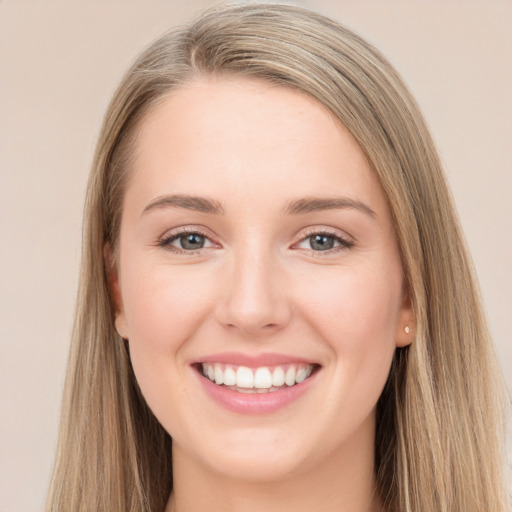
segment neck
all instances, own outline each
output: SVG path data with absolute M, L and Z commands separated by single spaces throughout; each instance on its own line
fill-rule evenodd
M 165 512 L 195 512 L 199 510 L 208 510 L 212 512 L 287 512 L 309 512 L 313 510 L 324 512 L 382 512 L 375 490 L 373 432 L 373 427 L 370 432 L 359 432 L 348 442 L 335 453 L 315 464 L 311 464 L 307 470 L 275 481 L 265 482 L 240 480 L 220 474 L 201 464 L 175 443 L 173 447 L 173 461 L 174 487 Z

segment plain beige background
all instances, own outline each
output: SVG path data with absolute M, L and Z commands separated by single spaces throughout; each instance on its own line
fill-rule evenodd
M 121 74 L 141 48 L 170 27 L 185 20 L 209 1 L 77 1 L 73 2 L 0 0 L 0 512 L 35 512 L 42 509 L 55 448 L 60 402 L 78 273 L 82 205 L 87 174 L 102 114 Z M 512 150 L 512 4 L 511 0 L 337 1 L 319 0 L 295 2 L 334 16 L 369 39 L 396 65 L 424 110 L 443 159 L 479 275 L 491 327 L 508 384 L 512 390 L 512 268 Z

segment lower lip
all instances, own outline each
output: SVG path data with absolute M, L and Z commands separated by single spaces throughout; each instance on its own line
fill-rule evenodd
M 302 382 L 289 387 L 286 386 L 277 391 L 264 393 L 243 393 L 231 390 L 224 386 L 218 385 L 194 370 L 198 376 L 205 392 L 218 404 L 231 411 L 242 414 L 266 414 L 274 412 L 285 407 L 301 397 L 310 387 L 317 376 L 318 371 L 315 371 L 312 375 Z

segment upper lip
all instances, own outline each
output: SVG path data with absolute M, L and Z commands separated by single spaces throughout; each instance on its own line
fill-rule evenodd
M 249 354 L 245 354 L 233 352 L 225 352 L 221 353 L 212 354 L 202 357 L 193 363 L 223 363 L 238 366 L 245 366 L 250 368 L 254 368 L 268 366 L 276 366 L 288 364 L 319 364 L 310 360 L 295 356 L 276 353 Z

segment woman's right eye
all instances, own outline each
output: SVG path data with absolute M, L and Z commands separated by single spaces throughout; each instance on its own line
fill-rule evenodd
M 189 234 L 184 234 L 179 236 L 176 240 L 181 248 L 187 250 L 195 250 L 200 249 L 204 247 L 206 238 L 202 235 L 197 233 L 193 233 Z
M 187 231 L 169 235 L 161 240 L 159 244 L 162 247 L 171 250 L 181 252 L 188 252 L 197 251 L 206 248 L 215 246 L 215 244 L 210 241 L 208 237 L 198 232 L 192 231 Z

